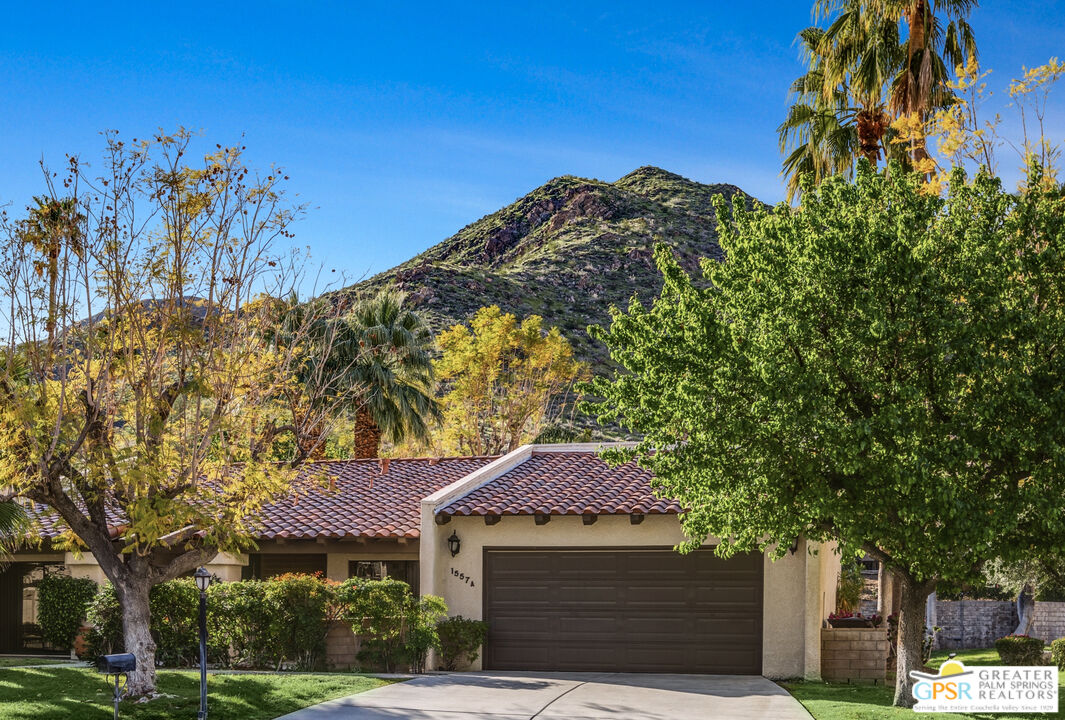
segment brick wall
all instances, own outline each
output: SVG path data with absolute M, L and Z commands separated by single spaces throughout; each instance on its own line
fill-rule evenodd
M 876 684 L 885 682 L 885 663 L 888 653 L 888 645 L 886 629 L 882 628 L 822 628 L 821 633 L 821 668 L 822 678 L 827 681 Z

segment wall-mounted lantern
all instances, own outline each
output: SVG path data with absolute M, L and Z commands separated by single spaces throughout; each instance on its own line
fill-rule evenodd
M 461 544 L 456 532 L 454 530 L 447 540 L 447 545 L 452 557 L 457 556 L 460 550 Z

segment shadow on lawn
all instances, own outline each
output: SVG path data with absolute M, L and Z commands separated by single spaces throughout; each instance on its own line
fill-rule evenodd
M 210 717 L 214 720 L 267 720 L 324 700 L 364 691 L 386 683 L 357 675 L 295 675 L 211 674 L 208 679 Z M 112 716 L 111 689 L 103 676 L 90 669 L 68 668 L 0 669 L 0 716 L 8 720 L 57 720 L 69 718 L 108 720 Z M 159 671 L 158 687 L 163 696 L 148 702 L 123 701 L 120 706 L 120 716 L 132 720 L 174 720 L 195 717 L 199 702 L 199 677 L 197 672 Z

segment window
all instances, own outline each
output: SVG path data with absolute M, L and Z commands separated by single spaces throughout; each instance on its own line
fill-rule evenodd
M 254 553 L 249 555 L 249 563 L 242 570 L 242 579 L 265 579 L 279 575 L 289 573 L 313 574 L 318 573 L 325 575 L 327 566 L 326 555 L 322 553 Z
M 379 580 L 388 577 L 405 582 L 410 586 L 415 596 L 419 595 L 419 565 L 418 561 L 402 560 L 386 560 L 382 561 L 368 560 L 354 560 L 349 562 L 348 577 L 353 578 L 361 578 Z

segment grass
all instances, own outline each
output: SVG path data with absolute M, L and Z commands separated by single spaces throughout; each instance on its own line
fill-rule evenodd
M 895 686 L 854 685 L 841 683 L 798 682 L 782 683 L 784 687 L 803 704 L 815 720 L 898 720 L 917 717 L 913 710 L 891 707 Z M 990 718 L 997 720 L 1034 720 L 1054 718 L 1065 718 L 1065 713 L 1060 709 L 1056 714 L 980 714 L 936 713 L 928 717 L 959 720 L 964 718 L 972 720 Z M 967 665 L 996 665 L 1001 664 L 995 649 L 957 651 L 957 658 Z M 947 659 L 948 652 L 936 652 L 931 659 L 928 666 L 936 668 Z M 1059 671 L 1059 697 L 1065 697 L 1065 673 Z
M 48 665 L 70 663 L 69 658 L 52 658 L 30 657 L 0 657 L 0 668 L 16 667 L 23 666 Z
M 210 719 L 215 720 L 268 720 L 326 700 L 366 691 L 390 683 L 385 680 L 350 674 L 234 674 L 213 673 L 208 678 Z M 80 720 L 109 720 L 113 714 L 112 687 L 92 668 L 0 668 L 0 718 L 7 720 L 63 720 L 76 717 Z M 159 671 L 158 688 L 164 696 L 145 703 L 122 702 L 119 715 L 125 720 L 185 720 L 196 717 L 199 700 L 199 674 L 195 671 Z

